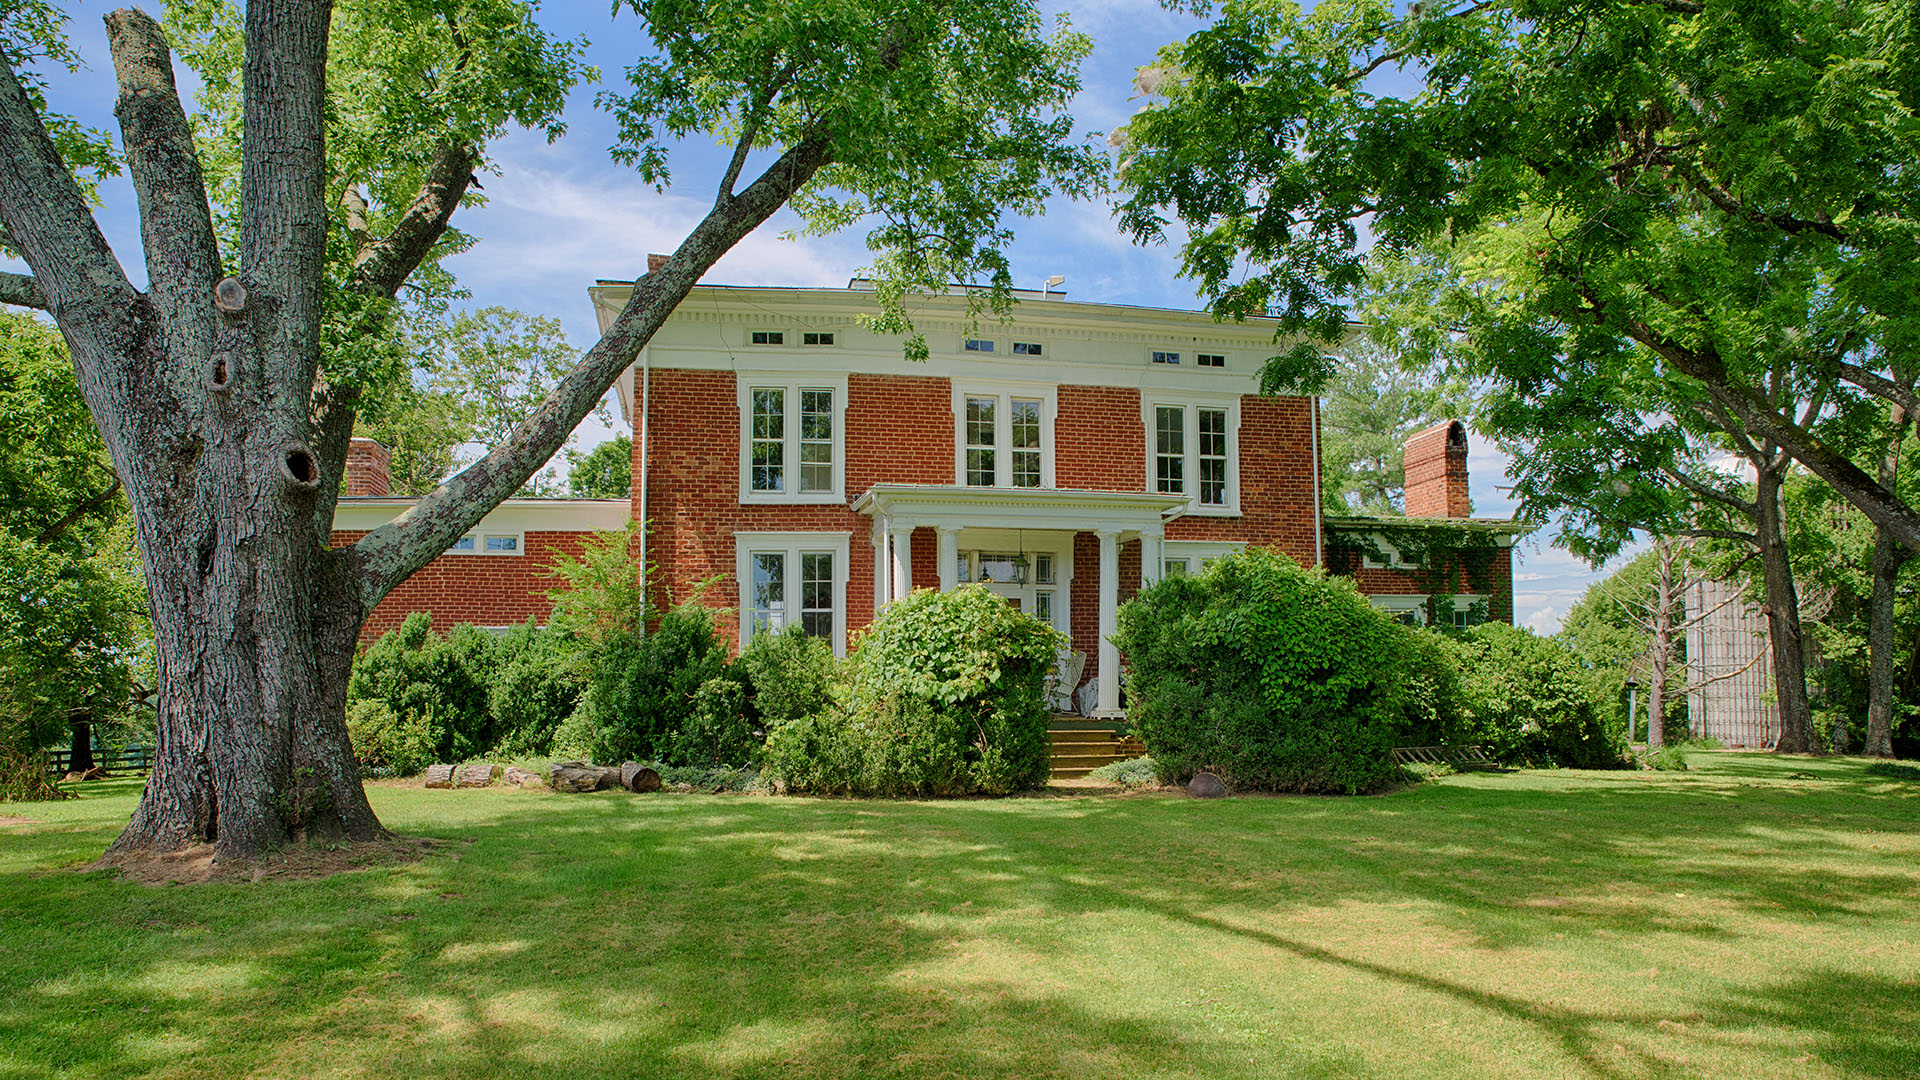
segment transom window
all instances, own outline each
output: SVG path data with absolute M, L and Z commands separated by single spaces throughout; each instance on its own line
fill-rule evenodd
M 995 352 L 995 342 L 991 340 L 975 339 L 966 339 L 964 347 L 966 351 L 985 352 Z
M 1032 389 L 956 387 L 957 481 L 975 487 L 1043 488 L 1052 486 L 1051 444 L 1054 403 L 1051 386 Z
M 1149 402 L 1142 411 L 1147 433 L 1147 491 L 1189 496 L 1195 513 L 1233 514 L 1238 511 L 1237 452 L 1238 402 L 1224 395 L 1214 399 L 1182 402 Z
M 1196 365 L 1203 367 L 1223 368 L 1225 364 L 1225 356 L 1221 354 L 1200 353 L 1195 356 Z
M 797 627 L 807 636 L 829 642 L 838 654 L 845 648 L 844 603 L 848 549 L 848 533 L 735 533 L 741 610 L 740 645 L 744 649 L 755 634 Z
M 831 332 L 804 332 L 802 338 L 802 344 L 806 346 L 831 346 L 835 344 L 835 335 Z
M 831 386 L 805 382 L 774 383 L 743 375 L 740 384 L 742 431 L 742 502 L 837 502 L 843 483 L 845 383 L 836 378 Z
M 784 333 L 779 331 L 752 331 L 750 339 L 752 344 L 759 345 L 781 345 L 784 341 Z
M 1039 356 L 1044 352 L 1041 343 L 1015 342 L 1012 345 L 1012 353 L 1018 355 Z
M 1151 362 L 1158 364 L 1171 364 L 1176 365 L 1181 362 L 1181 354 L 1176 351 L 1164 351 L 1156 350 L 1151 352 Z

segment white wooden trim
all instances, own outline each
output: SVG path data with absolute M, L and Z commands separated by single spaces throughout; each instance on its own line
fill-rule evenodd
M 810 373 L 783 371 L 749 371 L 736 374 L 736 401 L 739 423 L 739 502 L 744 505 L 795 505 L 844 503 L 846 447 L 847 379 L 844 373 Z M 828 492 L 800 492 L 800 391 L 826 389 L 834 395 L 834 421 L 832 487 Z M 752 490 L 751 461 L 752 425 L 751 396 L 753 389 L 779 389 L 785 393 L 783 447 L 786 490 L 777 493 Z
M 1039 399 L 1041 403 L 1040 432 L 1042 465 L 1041 488 L 1055 489 L 1057 383 L 1023 380 L 983 380 L 954 378 L 950 381 L 955 437 L 955 485 L 967 487 L 966 457 L 967 443 L 965 404 L 968 397 L 994 397 L 997 401 L 995 417 L 995 487 L 1012 489 L 1011 399 Z
M 1161 407 L 1183 408 L 1183 443 L 1185 462 L 1183 475 L 1188 503 L 1185 513 L 1193 516 L 1240 517 L 1240 455 L 1241 397 L 1236 394 L 1143 390 L 1141 398 L 1141 418 L 1143 429 L 1143 490 L 1154 492 L 1156 480 L 1157 428 L 1156 410 Z M 1199 408 L 1226 410 L 1227 469 L 1225 506 L 1203 505 L 1199 500 L 1199 438 L 1197 412 Z
M 846 604 L 851 534 L 844 532 L 761 532 L 740 531 L 733 533 L 736 561 L 735 577 L 738 597 L 738 647 L 744 651 L 752 635 L 751 604 L 747 595 L 752 581 L 749 555 L 756 552 L 778 552 L 788 557 L 784 601 L 786 612 L 798 614 L 800 594 L 799 557 L 802 552 L 830 552 L 834 557 L 834 631 L 832 644 L 836 656 L 845 656 L 848 612 Z

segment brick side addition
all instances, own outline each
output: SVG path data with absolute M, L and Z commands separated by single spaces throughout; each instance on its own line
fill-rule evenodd
M 1461 571 L 1449 587 L 1453 593 L 1489 596 L 1488 617 L 1489 621 L 1513 623 L 1514 604 L 1511 548 L 1493 553 L 1485 574 L 1470 580 L 1466 571 Z M 1375 596 L 1430 594 L 1448 589 L 1437 589 L 1415 572 L 1383 568 L 1369 568 L 1359 565 L 1358 554 L 1353 555 L 1350 565 L 1343 570 L 1339 564 L 1344 560 L 1329 552 L 1329 570 L 1352 578 L 1362 595 Z
M 359 636 L 365 646 L 401 624 L 410 612 L 431 611 L 436 630 L 443 632 L 460 622 L 493 627 L 517 625 L 531 618 L 544 625 L 552 610 L 547 594 L 558 583 L 548 572 L 560 556 L 580 558 L 591 532 L 527 532 L 524 537 L 525 553 L 519 556 L 497 555 L 442 554 L 394 589 L 372 612 Z M 364 531 L 343 530 L 332 533 L 332 546 L 341 547 L 359 540 Z
M 1458 420 L 1441 422 L 1411 436 L 1406 443 L 1403 454 L 1405 477 L 1405 512 L 1407 516 L 1421 518 L 1465 518 L 1471 516 L 1467 461 L 1468 442 L 1464 426 Z

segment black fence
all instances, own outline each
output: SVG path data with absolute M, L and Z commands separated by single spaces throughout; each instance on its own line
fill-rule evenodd
M 94 764 L 111 772 L 145 772 L 150 770 L 153 764 L 154 748 L 150 746 L 130 746 L 117 749 L 96 749 L 93 753 Z M 64 776 L 70 771 L 73 758 L 72 750 L 49 750 L 49 772 L 56 776 Z

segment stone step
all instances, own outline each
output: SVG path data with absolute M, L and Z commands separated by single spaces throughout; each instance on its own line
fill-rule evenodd
M 1080 768 L 1091 769 L 1115 762 L 1129 760 L 1128 757 L 1115 755 L 1056 755 L 1051 760 L 1051 770 L 1057 774 L 1061 769 Z

